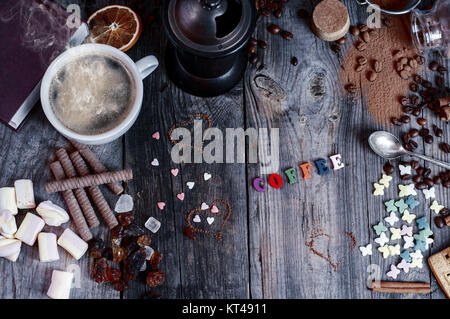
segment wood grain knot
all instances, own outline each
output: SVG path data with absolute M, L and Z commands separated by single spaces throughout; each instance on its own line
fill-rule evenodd
M 324 72 L 316 72 L 312 73 L 311 77 L 308 83 L 308 91 L 310 95 L 314 101 L 318 101 L 322 99 L 326 93 L 326 86 L 325 81 L 326 73 Z
M 286 93 L 283 87 L 277 82 L 271 78 L 267 76 L 263 75 L 257 75 L 254 79 L 255 84 L 257 88 L 263 90 L 265 93 L 266 97 L 272 100 L 280 101 L 284 101 L 286 98 Z

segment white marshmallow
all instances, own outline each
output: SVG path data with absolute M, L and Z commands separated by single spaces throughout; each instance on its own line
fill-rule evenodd
M 59 260 L 59 256 L 57 248 L 57 241 L 56 243 L 57 238 L 55 234 L 51 233 L 47 233 L 41 232 L 38 236 L 38 242 L 40 261 L 43 262 L 50 262 Z
M 14 238 L 14 234 L 16 233 L 17 229 L 15 218 L 9 210 L 0 210 L 0 234 L 7 238 Z
M 19 240 L 15 239 L 10 239 L 2 237 L 0 239 L 0 257 L 11 257 L 15 256 L 19 251 L 20 253 L 21 243 Z
M 0 188 L 0 210 L 8 209 L 14 216 L 18 213 L 18 209 L 16 201 L 15 188 L 11 187 L 2 187 L 4 188 Z
M 37 213 L 42 217 L 47 225 L 52 226 L 59 226 L 69 221 L 69 216 L 67 212 L 62 208 L 54 204 L 50 201 L 45 201 L 40 203 L 36 209 Z
M 76 259 L 78 260 L 84 255 L 88 248 L 88 244 L 77 235 L 71 230 L 67 228 L 59 238 L 57 243 L 67 251 Z
M 16 196 L 17 203 L 17 207 L 20 209 L 31 209 L 36 207 L 34 195 L 33 184 L 31 180 L 26 179 L 22 179 L 21 180 L 17 180 L 14 184 Z
M 27 213 L 18 230 L 16 233 L 15 237 L 30 246 L 33 246 L 36 240 L 38 235 L 45 225 L 45 222 L 39 217 L 31 213 Z
M 73 273 L 69 272 L 65 272 L 56 270 L 53 270 L 52 274 L 51 283 L 47 293 L 48 297 L 55 299 L 69 299 L 70 292 L 73 279 Z

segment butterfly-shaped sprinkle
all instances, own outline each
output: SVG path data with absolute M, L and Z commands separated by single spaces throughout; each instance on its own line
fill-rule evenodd
M 382 178 L 378 181 L 379 184 L 385 186 L 383 187 L 388 188 L 389 186 L 390 181 L 392 180 L 392 176 L 386 175 L 387 174 L 382 174 Z
M 388 246 L 380 246 L 382 247 L 378 247 L 378 252 L 379 250 L 382 254 L 384 259 L 388 258 L 390 254 L 390 252 Z
M 374 185 L 374 189 L 373 194 L 375 196 L 383 196 L 384 194 L 384 185 L 381 185 L 377 183 L 372 184 Z
M 384 203 L 385 207 L 386 205 L 386 210 L 388 213 L 392 212 L 396 212 L 398 210 L 396 206 L 394 204 L 395 201 L 393 199 L 385 202 Z
M 396 212 L 392 212 L 391 211 L 390 216 L 384 218 L 385 221 L 391 226 L 393 226 L 398 220 L 399 222 L 399 219 L 395 213 Z
M 428 250 L 430 245 L 432 245 L 434 243 L 434 239 L 430 237 L 428 239 L 427 237 L 425 241 L 426 245 L 426 249 Z
M 412 261 L 412 256 L 411 258 L 410 254 L 408 250 L 403 251 L 400 255 L 400 257 L 404 260 L 409 263 Z
M 421 251 L 419 250 L 417 250 L 412 253 L 410 253 L 410 256 L 413 258 L 419 259 L 423 259 L 423 256 Z
M 398 185 L 399 191 L 399 197 L 405 197 L 411 195 L 417 195 L 417 193 L 414 188 L 415 186 L 414 184 L 402 185 L 404 184 L 400 184 Z
M 403 199 L 401 199 L 395 202 L 395 206 L 399 208 L 400 213 L 403 213 L 408 207 L 408 206 Z
M 416 250 L 424 251 L 426 250 L 426 246 L 425 241 L 419 240 L 418 241 L 416 237 L 416 243 L 414 247 L 414 250 L 418 251 Z
M 425 216 L 422 217 L 417 219 L 416 222 L 418 225 L 418 229 L 424 229 L 428 227 L 429 229 L 429 223 L 428 225 L 427 220 Z
M 411 265 L 410 263 L 410 268 L 420 268 L 420 270 L 423 266 L 423 258 L 412 258 Z
M 434 234 L 433 233 L 430 228 L 426 228 L 422 230 L 419 233 L 414 235 L 414 237 L 417 241 L 418 240 L 425 242 L 427 238 Z
M 381 221 L 376 225 L 374 226 L 373 227 L 377 235 L 379 235 L 383 232 L 388 230 L 387 229 Z
M 435 200 L 434 200 L 431 205 L 430 208 L 433 211 L 437 214 L 445 207 L 443 205 L 439 205 L 437 201 Z
M 389 227 L 389 229 L 391 233 L 391 240 L 401 239 L 402 237 L 400 233 L 402 231 L 398 228 L 391 227 L 390 229 Z
M 408 210 L 403 211 L 402 220 L 406 221 L 407 223 L 411 224 L 411 223 L 416 217 L 416 215 L 414 214 L 410 214 Z
M 401 232 L 400 230 L 400 235 L 404 236 L 402 235 L 412 236 L 412 232 L 413 228 L 412 226 L 402 225 Z
M 409 271 L 410 266 L 411 264 L 409 263 L 404 259 L 403 258 L 399 264 L 397 264 L 397 268 L 400 269 L 401 269 L 406 273 L 410 272 Z
M 390 255 L 393 256 L 400 255 L 400 244 L 396 244 L 398 245 L 389 245 L 388 247 Z
M 359 248 L 361 252 L 362 256 L 372 255 L 372 246 L 373 245 L 369 244 L 368 245 L 364 247 L 365 246 L 360 246 Z
M 392 278 L 395 279 L 397 278 L 398 274 L 400 274 L 400 270 L 398 270 L 398 269 L 395 265 L 391 265 L 391 269 L 388 273 L 387 271 L 387 276 Z
M 414 245 L 414 237 L 410 236 L 403 236 L 404 241 L 405 241 L 404 245 L 404 249 L 406 249 L 414 247 L 415 243 Z
M 410 209 L 414 209 L 416 207 L 420 204 L 420 202 L 416 200 L 415 199 L 412 195 L 409 195 L 406 201 L 405 202 L 409 207 Z
M 385 244 L 389 242 L 389 239 L 383 231 L 380 236 L 377 238 L 375 238 L 375 242 L 380 246 L 384 246 Z
M 426 199 L 435 198 L 435 187 L 431 187 L 430 189 L 423 189 L 423 193 L 424 193 Z
M 399 166 L 400 174 L 401 175 L 411 175 L 411 166 L 409 165 L 405 166 L 400 164 Z

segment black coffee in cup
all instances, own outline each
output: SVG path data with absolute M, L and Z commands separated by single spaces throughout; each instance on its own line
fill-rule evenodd
M 50 105 L 57 119 L 66 127 L 77 133 L 85 135 L 94 135 L 103 133 L 112 129 L 120 124 L 128 115 L 133 107 L 136 97 L 136 83 L 126 66 L 115 58 L 102 53 L 89 54 L 75 57 L 59 69 L 51 81 L 49 92 L 49 99 Z

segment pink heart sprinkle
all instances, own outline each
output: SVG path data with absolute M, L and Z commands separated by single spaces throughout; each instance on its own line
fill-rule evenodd
M 179 171 L 178 169 L 171 169 L 171 172 L 173 176 L 177 176 Z
M 211 213 L 218 213 L 219 211 L 217 207 L 218 206 L 213 205 L 211 208 Z
M 177 198 L 180 200 L 184 200 L 184 193 L 179 193 L 181 194 L 177 194 Z
M 163 210 L 166 204 L 163 202 L 158 202 L 157 205 L 160 210 Z
M 159 140 L 160 138 L 160 134 L 157 130 L 157 132 L 155 132 L 152 136 L 154 139 Z

